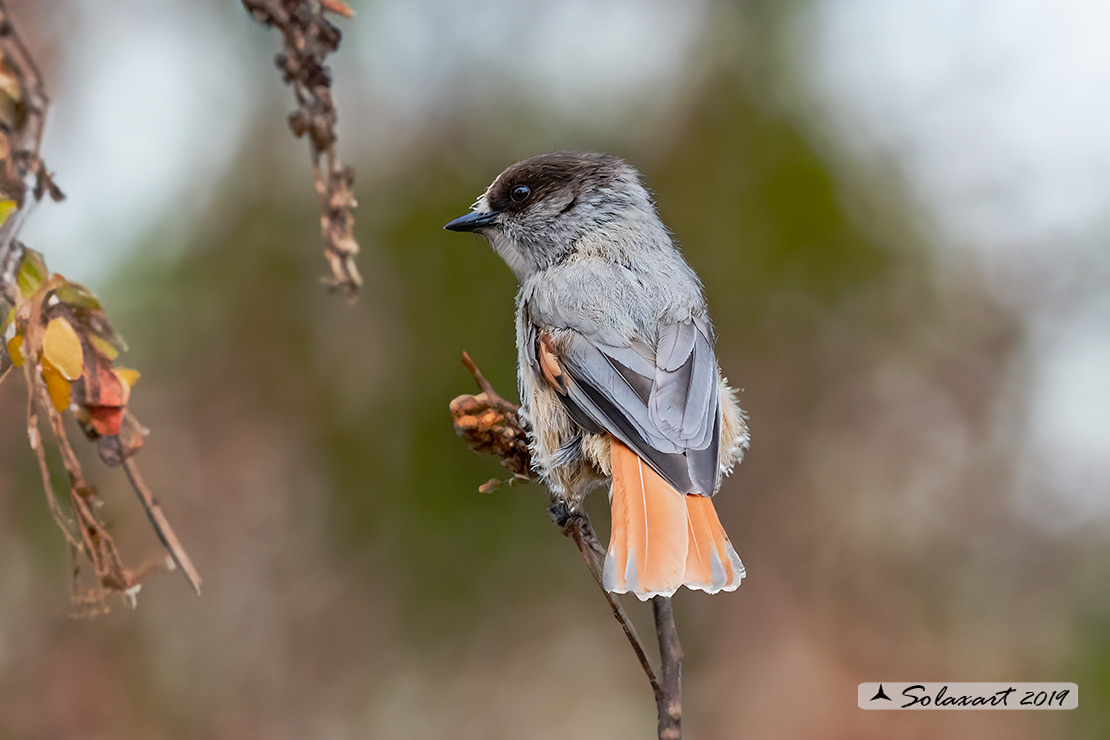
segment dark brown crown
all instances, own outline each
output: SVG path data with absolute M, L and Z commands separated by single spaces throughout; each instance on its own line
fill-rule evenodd
M 491 187 L 488 198 L 491 209 L 498 212 L 516 212 L 524 210 L 534 203 L 568 191 L 575 198 L 586 183 L 605 184 L 628 167 L 623 161 L 606 154 L 569 152 L 558 152 L 534 156 L 512 165 L 499 175 Z M 513 189 L 526 185 L 530 194 L 524 199 L 516 200 L 512 197 Z

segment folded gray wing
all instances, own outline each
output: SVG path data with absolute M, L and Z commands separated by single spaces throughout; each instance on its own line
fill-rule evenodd
M 698 318 L 662 327 L 655 348 L 637 339 L 622 347 L 596 342 L 576 331 L 559 332 L 559 359 L 570 378 L 561 396 L 571 413 L 588 430 L 592 425 L 606 430 L 625 443 L 680 492 L 713 495 L 719 479 L 720 418 L 718 372 L 707 323 Z

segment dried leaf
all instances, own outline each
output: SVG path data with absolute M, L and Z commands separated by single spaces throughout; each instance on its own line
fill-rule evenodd
M 83 376 L 84 398 L 79 400 L 88 416 L 86 434 L 93 438 L 118 435 L 121 430 L 123 419 L 130 393 L 130 388 L 115 371 L 110 360 L 96 354 L 86 365 Z
M 332 12 L 347 18 L 352 18 L 354 15 L 354 10 L 341 0 L 321 0 L 321 5 L 325 11 Z
M 98 312 L 104 310 L 98 298 L 82 285 L 70 282 L 66 282 L 55 290 L 54 294 L 59 301 L 90 312 Z
M 18 204 L 13 200 L 7 199 L 9 200 L 0 200 L 0 224 L 3 224 L 14 212 L 18 210 Z
M 109 360 L 114 360 L 119 357 L 121 350 L 110 341 L 98 335 L 93 334 L 88 337 L 90 343 L 98 354 Z
M 124 412 L 121 429 L 116 437 L 101 438 L 91 428 L 91 417 L 83 411 L 77 417 L 87 435 L 97 444 L 98 452 L 103 462 L 112 467 L 118 466 L 123 463 L 124 459 L 132 457 L 142 449 L 149 431 L 138 422 L 132 414 Z
M 43 362 L 42 375 L 47 387 L 52 402 L 57 412 L 64 412 L 70 404 L 71 390 L 70 382 L 64 377 L 58 369 L 48 362 Z
M 117 406 L 85 406 L 89 416 L 89 426 L 99 437 L 109 437 L 117 435 L 121 431 L 124 413 L 122 408 Z
M 39 253 L 26 248 L 16 276 L 17 284 L 22 298 L 26 299 L 32 296 L 39 288 L 49 273 L 42 257 Z
M 112 348 L 104 353 L 112 359 L 129 350 L 126 342 L 107 321 L 102 312 L 93 312 L 87 316 L 88 334 L 89 338 L 96 337 L 102 340 L 95 345 L 99 349 Z
M 116 373 L 110 361 L 99 357 L 93 362 L 88 363 L 83 374 L 85 393 L 83 401 L 84 405 L 91 407 L 97 406 L 126 407 L 130 393 L 129 387 L 125 385 Z
M 23 91 L 18 76 L 15 71 L 6 60 L 0 60 L 0 91 L 9 98 L 14 101 L 20 101 L 23 97 Z
M 22 367 L 24 360 L 21 349 L 22 347 L 23 339 L 21 335 L 17 334 L 8 341 L 7 346 L 8 354 L 14 367 Z
M 125 367 L 116 367 L 115 370 L 116 374 L 120 379 L 124 383 L 130 388 L 133 388 L 136 383 L 141 379 L 141 373 L 137 370 Z
M 478 490 L 482 493 L 487 494 L 493 493 L 501 488 L 503 484 L 502 480 L 496 478 L 492 478 L 485 483 L 479 486 Z
M 43 355 L 60 373 L 66 380 L 73 381 L 81 377 L 84 364 L 83 350 L 80 338 L 71 324 L 63 318 L 55 318 L 49 322 L 43 336 Z

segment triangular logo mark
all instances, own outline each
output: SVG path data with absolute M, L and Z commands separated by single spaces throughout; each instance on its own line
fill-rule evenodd
M 881 683 L 880 683 L 878 691 L 871 699 L 872 702 L 878 699 L 883 699 L 889 701 L 893 701 L 885 692 Z

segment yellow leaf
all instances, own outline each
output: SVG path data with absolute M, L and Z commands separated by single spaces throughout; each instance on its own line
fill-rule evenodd
M 43 337 L 43 355 L 61 374 L 67 380 L 75 380 L 81 377 L 84 362 L 81 341 L 71 324 L 63 318 L 55 318 L 49 322 Z
M 18 209 L 18 204 L 13 200 L 8 199 L 6 200 L 0 200 L 0 224 L 3 224 L 8 218 L 8 217 Z
M 53 365 L 44 363 L 42 375 L 47 387 L 52 403 L 57 411 L 62 412 L 68 408 L 70 401 L 70 383 Z
M 21 350 L 23 339 L 21 335 L 17 334 L 7 342 L 7 351 L 14 367 L 22 367 L 24 360 Z
M 121 381 L 129 387 L 133 387 L 141 377 L 141 373 L 135 369 L 123 367 L 115 367 L 115 372 Z
M 109 360 L 114 360 L 119 356 L 120 352 L 112 343 L 100 336 L 95 334 L 90 334 L 89 340 L 95 351 Z

